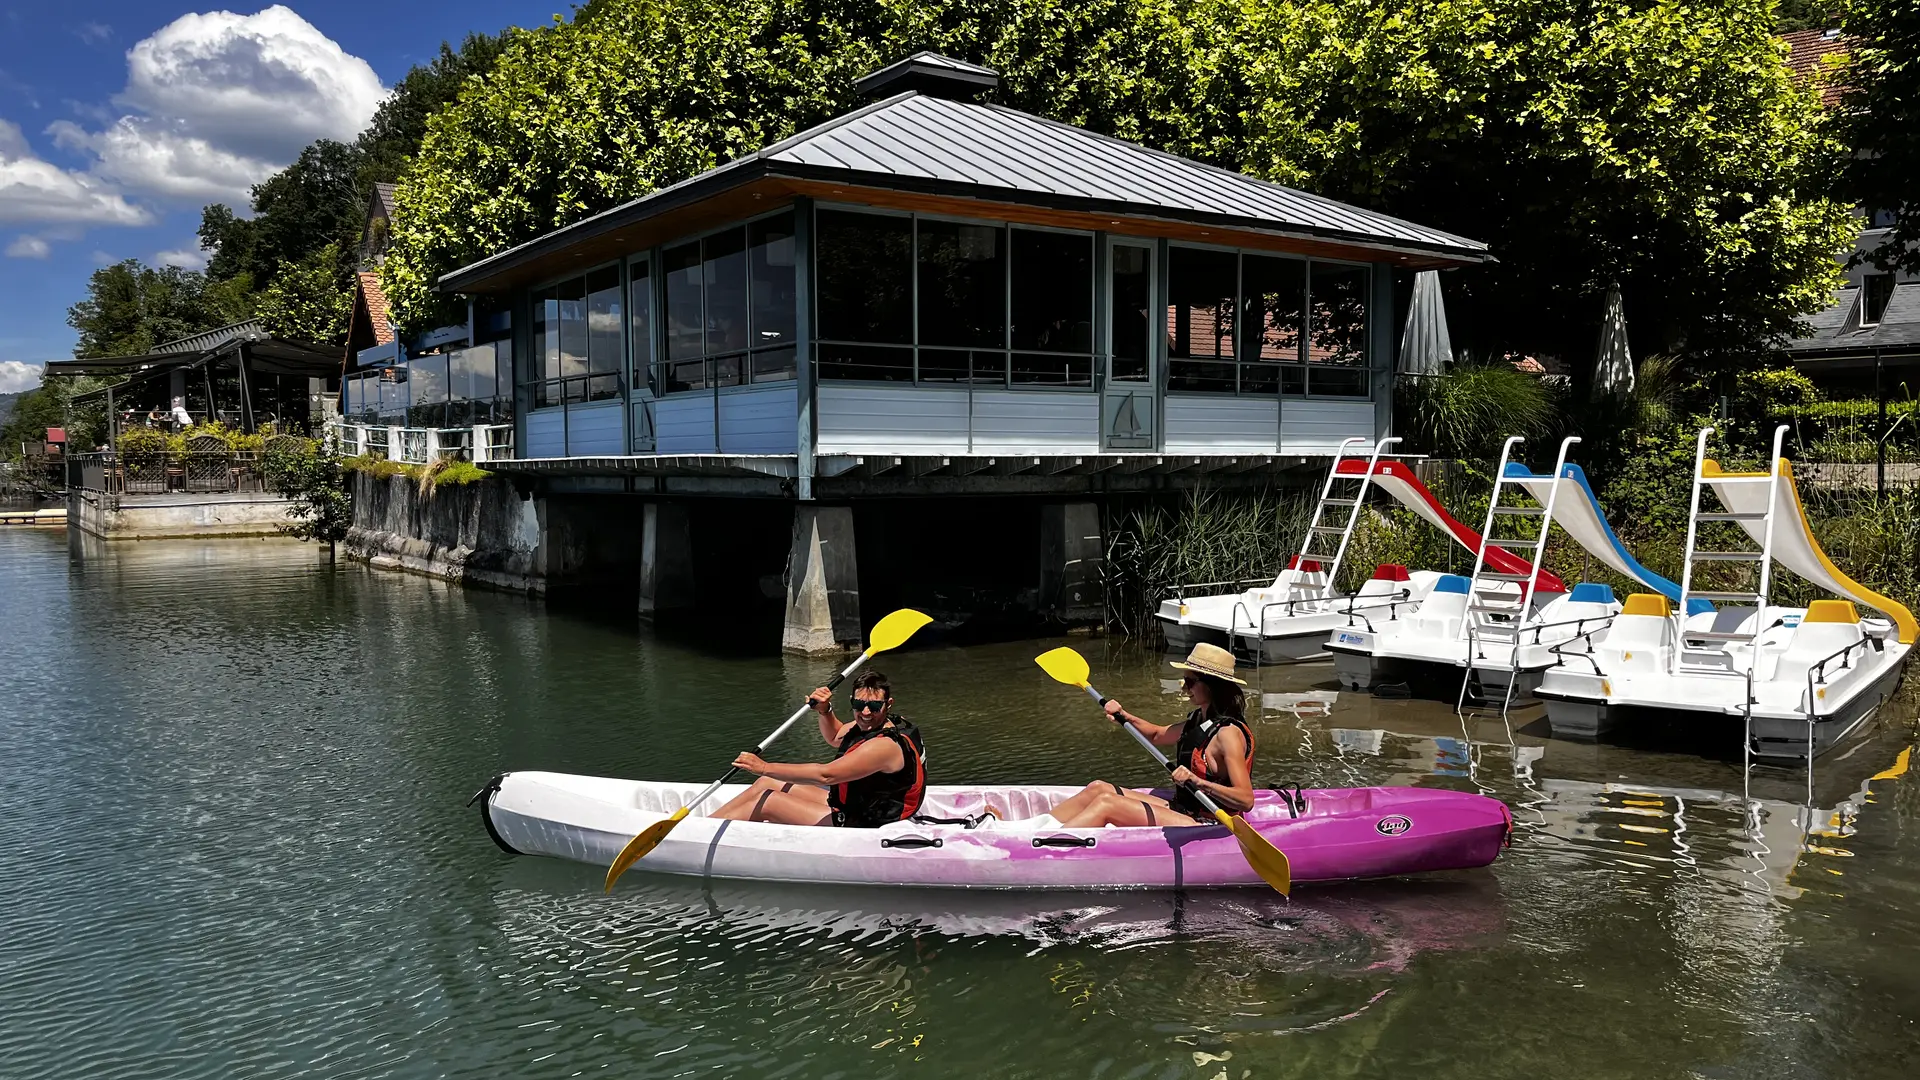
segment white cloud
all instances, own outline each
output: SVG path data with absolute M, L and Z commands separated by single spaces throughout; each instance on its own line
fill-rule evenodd
M 0 222 L 58 222 L 109 225 L 147 225 L 152 215 L 144 208 L 134 205 L 94 177 L 60 168 L 34 155 L 16 124 L 0 119 Z
M 154 261 L 161 266 L 170 266 L 193 271 L 203 270 L 208 263 L 208 254 L 197 247 L 159 251 L 154 257 Z
M 41 381 L 42 365 L 16 361 L 0 361 L 0 393 L 14 393 L 37 387 Z
M 220 198 L 244 202 L 246 189 L 292 160 L 306 145 L 319 138 L 349 141 L 364 128 L 387 92 L 368 63 L 348 53 L 293 11 L 277 4 L 250 16 L 223 11 L 184 15 L 139 42 L 128 53 L 128 83 L 116 102 L 137 112 L 91 132 L 65 121 L 50 129 L 63 146 L 90 151 L 98 160 L 93 171 L 135 190 L 177 200 Z
M 51 249 L 47 241 L 42 237 L 31 235 L 21 235 L 6 247 L 4 254 L 8 257 L 43 259 L 49 256 Z
M 123 117 L 105 130 L 91 133 L 68 121 L 56 122 L 47 129 L 63 149 L 91 152 L 97 159 L 95 171 L 129 188 L 181 202 L 212 200 L 247 205 L 250 187 L 278 171 L 276 164 L 223 151 L 205 139 L 186 134 L 182 127 L 144 117 Z
M 89 44 L 104 44 L 112 38 L 113 31 L 110 25 L 90 20 L 82 23 L 74 30 L 75 34 L 83 41 Z

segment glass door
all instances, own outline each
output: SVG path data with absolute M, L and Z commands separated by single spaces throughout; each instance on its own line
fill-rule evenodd
M 1108 258 L 1108 352 L 1102 394 L 1102 446 L 1109 450 L 1153 450 L 1158 446 L 1156 421 L 1159 412 L 1155 309 L 1155 248 L 1150 242 L 1115 240 L 1110 243 Z

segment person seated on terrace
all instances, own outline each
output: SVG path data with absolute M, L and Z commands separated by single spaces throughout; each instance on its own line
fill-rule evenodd
M 1182 687 L 1193 708 L 1184 721 L 1161 727 L 1128 713 L 1116 699 L 1105 702 L 1106 713 L 1116 722 L 1131 724 L 1156 745 L 1177 747 L 1171 776 L 1174 786 L 1150 794 L 1128 789 L 1108 781 L 1097 781 L 1053 808 L 1050 815 L 1066 828 L 1177 826 L 1214 823 L 1213 815 L 1191 794 L 1194 787 L 1205 793 L 1226 812 L 1239 815 L 1252 807 L 1254 799 L 1250 771 L 1254 748 L 1253 733 L 1244 718 L 1246 683 L 1235 676 L 1235 660 L 1228 650 L 1205 643 L 1195 646 L 1186 661 L 1170 665 L 1184 672 Z
M 838 750 L 832 762 L 800 764 L 768 762 L 752 753 L 741 753 L 732 764 L 761 778 L 713 814 L 712 818 L 808 825 L 872 828 L 911 817 L 920 807 L 926 786 L 924 742 L 914 725 L 894 712 L 888 679 L 876 671 L 858 676 L 851 695 L 854 720 L 846 723 L 836 716 L 829 688 L 818 688 L 807 700 L 815 712 L 822 738 Z

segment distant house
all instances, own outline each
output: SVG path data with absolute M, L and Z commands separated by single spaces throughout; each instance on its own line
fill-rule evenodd
M 1894 362 L 1908 364 L 1920 359 L 1920 276 L 1880 270 L 1868 258 L 1885 243 L 1892 221 L 1891 210 L 1861 206 L 1857 212 L 1862 226 L 1853 250 L 1841 256 L 1846 277 L 1828 305 L 1810 318 L 1811 332 L 1787 345 L 1782 351 L 1800 368 L 1827 384 L 1865 391 L 1872 384 L 1872 371 Z M 1837 30 L 1812 30 L 1782 35 L 1790 50 L 1788 65 L 1799 78 L 1818 81 L 1824 106 L 1834 107 L 1846 90 L 1843 64 L 1848 39 Z

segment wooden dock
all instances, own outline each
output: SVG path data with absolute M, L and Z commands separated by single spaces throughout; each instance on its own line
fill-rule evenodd
M 20 526 L 65 527 L 67 519 L 66 509 L 62 507 L 39 509 L 0 507 L 0 526 Z

